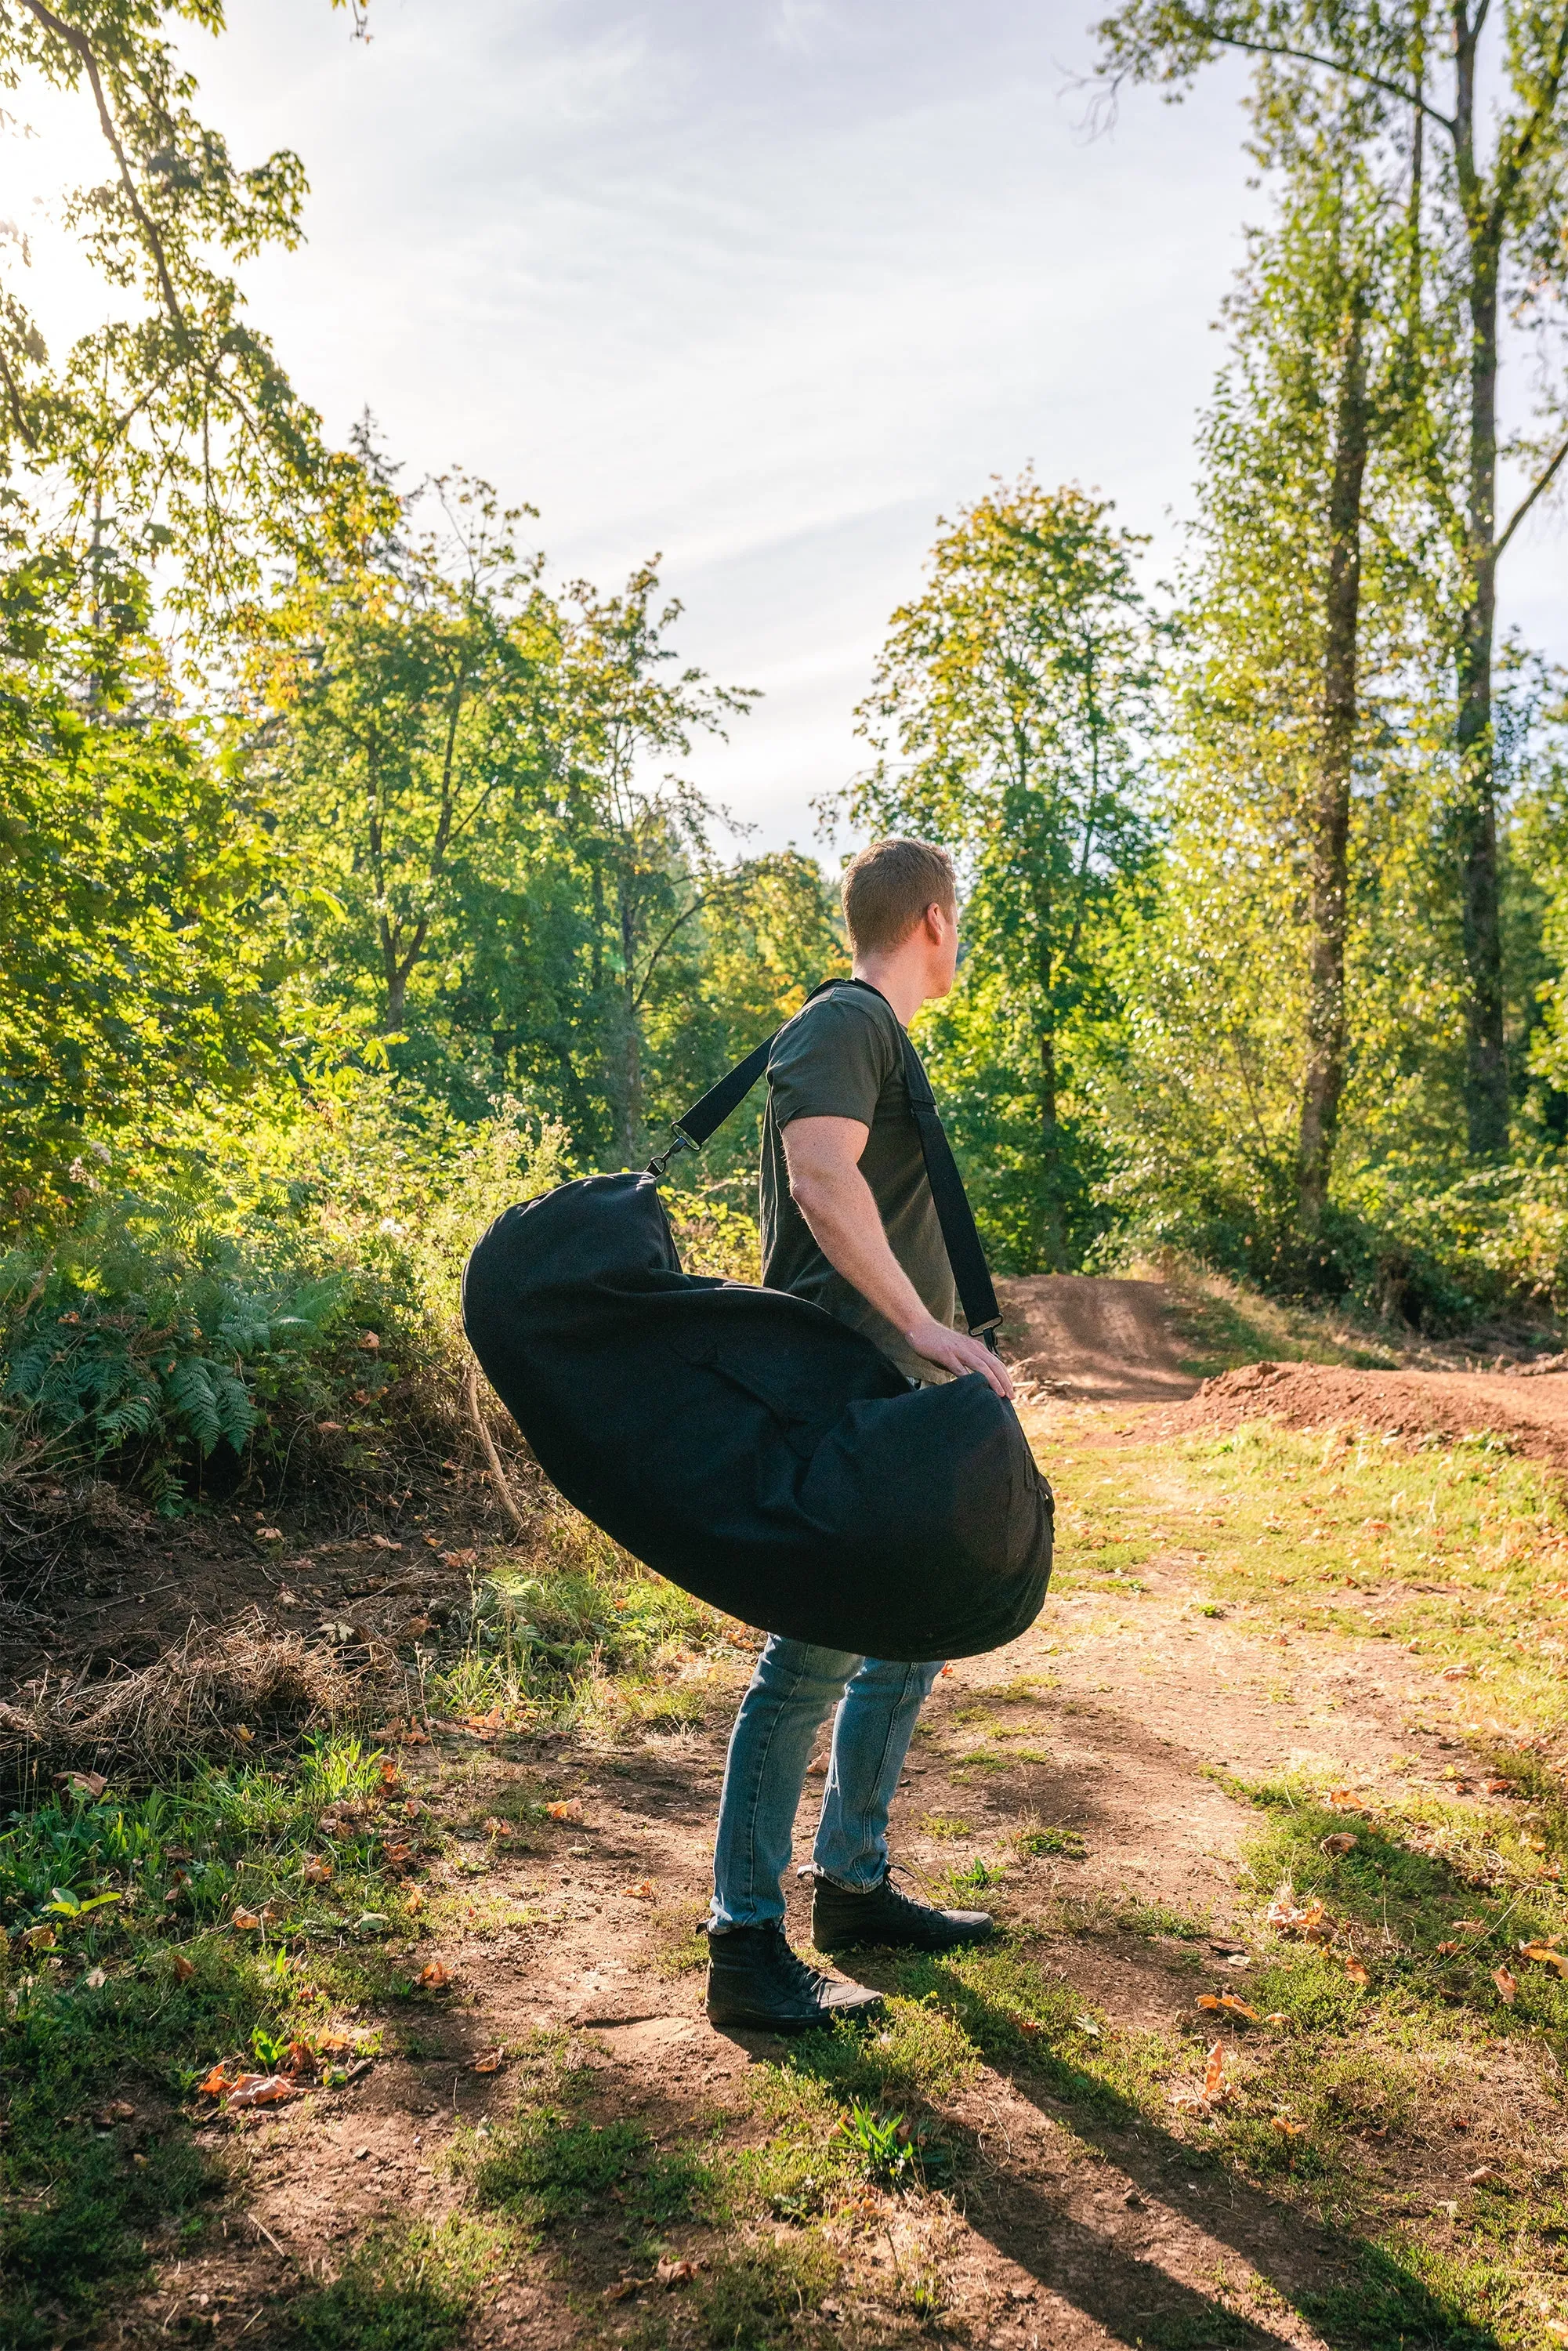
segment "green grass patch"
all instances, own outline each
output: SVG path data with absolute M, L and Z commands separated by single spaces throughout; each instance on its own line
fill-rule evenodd
M 355 1939 L 350 1922 L 371 1911 L 391 1929 L 403 1923 L 403 1881 L 385 1870 L 382 1821 L 406 1818 L 382 1783 L 380 1757 L 353 1740 L 321 1740 L 288 1771 L 200 1771 L 181 1786 L 133 1798 L 68 1793 L 11 1817 L 0 1842 L 0 1907 L 7 1945 L 0 2035 L 5 2126 L 0 2158 L 0 2340 L 26 2351 L 89 2328 L 116 2294 L 144 2278 L 153 2259 L 193 2242 L 225 2174 L 193 2145 L 187 2119 L 194 2085 L 219 2059 L 265 2068 L 293 2038 L 311 2039 L 339 2006 L 371 1997 L 392 1964 L 372 1938 Z M 319 1886 L 304 1877 L 306 1857 L 329 1848 L 332 1877 Z M 229 1924 L 236 1911 L 258 1923 L 239 1930 Z M 325 1834 L 326 1821 L 340 1822 L 342 1839 Z
M 354 2252 L 333 2282 L 303 2296 L 290 2306 L 288 2320 L 296 2339 L 314 2351 L 442 2351 L 463 2339 L 484 2291 L 495 2283 L 507 2249 L 493 2229 L 471 2220 L 455 2220 L 379 2234 Z

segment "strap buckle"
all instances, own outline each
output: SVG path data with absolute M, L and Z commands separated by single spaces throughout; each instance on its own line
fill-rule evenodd
M 664 1177 L 669 1162 L 683 1151 L 695 1151 L 700 1147 L 677 1126 L 674 1130 L 672 1142 L 663 1154 L 658 1155 L 649 1162 L 645 1171 L 658 1181 Z

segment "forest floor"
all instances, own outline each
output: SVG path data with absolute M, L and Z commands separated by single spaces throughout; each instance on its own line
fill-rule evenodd
M 322 1542 L 232 1511 L 188 1544 L 127 1535 L 71 1596 L 40 1594 L 13 1648 L 17 1685 L 141 1640 L 152 1652 L 223 1592 L 256 1639 L 415 1656 L 424 1703 L 285 1761 L 235 1753 L 162 1784 L 79 1777 L 13 1818 L 5 2252 L 0 2335 L 23 2350 L 187 2340 L 356 2351 L 582 2346 L 1532 2346 L 1568 2342 L 1567 1819 L 1558 1774 L 1568 1705 L 1568 1530 L 1551 1446 L 1475 1417 L 1400 1408 L 1396 1429 L 1320 1382 L 1379 1380 L 1356 1366 L 1191 1390 L 1227 1349 L 1145 1297 L 1124 1395 L 1099 1361 L 1049 1372 L 1026 1422 L 1059 1497 L 1059 1567 L 1039 1624 L 1008 1650 L 951 1667 L 924 1715 L 894 1815 L 894 1850 L 936 1896 L 994 1909 L 1000 1939 L 945 1963 L 867 1953 L 850 1970 L 891 1995 L 880 2026 L 797 2041 L 713 2032 L 704 2019 L 702 1918 L 725 1742 L 753 1638 L 695 1604 L 660 1619 L 649 1579 L 487 1536 L 453 1489 Z M 475 1613 L 455 1663 L 419 1646 L 474 1583 L 545 1624 L 551 1572 L 595 1579 L 591 1613 L 647 1622 L 648 1639 L 618 1652 L 611 1631 L 549 1699 L 528 1696 Z M 1496 1380 L 1551 1419 L 1568 1379 Z

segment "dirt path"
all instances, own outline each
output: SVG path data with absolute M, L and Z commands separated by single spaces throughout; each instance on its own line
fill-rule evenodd
M 707 2028 L 695 1925 L 705 1902 L 713 1815 L 739 1667 L 716 1675 L 704 1725 L 617 1753 L 585 1753 L 565 1740 L 449 1739 L 404 1767 L 476 1822 L 542 1796 L 580 1806 L 581 1817 L 497 1845 L 472 1828 L 439 1875 L 467 1919 L 420 1950 L 453 1972 L 445 2006 L 401 2019 L 369 2076 L 332 2099 L 309 2097 L 277 2118 L 212 2125 L 243 2185 L 227 2234 L 162 2273 L 121 2340 L 153 2339 L 210 2313 L 227 2339 L 271 2345 L 278 2306 L 382 2223 L 455 2210 L 460 2199 L 444 2161 L 457 2131 L 505 2115 L 516 2096 L 516 2057 L 487 2076 L 471 2069 L 486 2051 L 527 2049 L 538 2034 L 570 2031 L 593 2071 L 592 2111 L 600 2121 L 635 2119 L 664 2146 L 756 2138 L 752 2085 L 778 2043 Z M 1231 1930 L 1239 1861 L 1258 1815 L 1227 1797 L 1213 1776 L 1225 1766 L 1253 1780 L 1303 1765 L 1375 1790 L 1397 1751 L 1440 1767 L 1447 1737 L 1422 1727 L 1431 1670 L 1385 1649 L 1370 1670 L 1341 1644 L 1301 1638 L 1282 1659 L 1278 1642 L 1202 1612 L 1202 1557 L 1175 1542 L 1140 1568 L 1137 1604 L 1100 1590 L 1061 1590 L 1030 1635 L 1001 1654 L 956 1665 L 939 1682 L 895 1809 L 897 1853 L 934 1879 L 958 1865 L 1006 1872 L 994 1904 L 1049 1972 L 1124 2025 L 1182 2028 L 1200 1991 L 1245 1991 L 1248 1962 Z M 955 2202 L 917 2194 L 843 2225 L 856 2255 L 854 2343 L 941 2341 L 1018 2346 L 1320 2342 L 1259 2278 L 1324 2287 L 1339 2257 L 1327 2234 L 1284 2202 L 1201 2166 L 1174 2137 L 1109 2116 L 1085 2132 L 1028 2070 L 996 2064 L 949 2092 L 942 2111 L 977 2150 Z M 494 2292 L 463 2339 L 486 2349 L 612 2340 L 658 2341 L 675 2300 L 650 2283 L 618 2299 L 628 2256 L 613 2223 L 587 2218 Z M 1071 1440 L 1075 1467 L 1059 1473 L 1069 1559 L 1073 1510 L 1084 1492 L 1118 1474 L 1105 1442 L 1125 1416 L 1041 1407 L 1031 1417 L 1043 1459 L 1059 1462 Z M 917 2259 L 941 2273 L 942 2313 L 920 2326 L 897 2316 L 894 2283 Z M 1018 1839 L 1044 1823 L 1068 1851 L 1027 1856 Z M 714 2249 L 713 2232 L 688 2226 L 684 2249 L 699 2261 Z M 1456 2186 L 1475 2146 L 1437 2155 Z M 1194 1940 L 1182 1917 L 1207 1921 L 1208 1940 Z
M 1002 1334 L 1007 1351 L 1029 1378 L 1050 1395 L 1084 1401 L 1150 1401 L 1190 1396 L 1198 1383 L 1184 1367 L 1171 1321 L 1170 1293 L 1161 1282 L 1071 1275 L 1026 1277 L 998 1282 L 998 1297 L 1004 1312 Z

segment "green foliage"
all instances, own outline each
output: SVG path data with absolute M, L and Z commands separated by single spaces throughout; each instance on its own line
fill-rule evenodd
M 952 1104 L 956 1134 L 974 1171 L 977 1209 L 1003 1263 L 1020 1272 L 1075 1262 L 1099 1224 L 1091 1196 L 1099 1150 L 1072 1103 L 1076 1035 L 1105 1016 L 1105 948 L 1122 894 L 1134 883 L 1148 852 L 1140 770 L 1155 684 L 1152 631 L 1133 574 L 1137 538 L 1108 523 L 1109 506 L 1071 487 L 1047 492 L 1030 474 L 967 507 L 936 538 L 924 594 L 896 613 L 860 725 L 879 753 L 877 766 L 842 798 L 857 823 L 936 838 L 957 852 L 969 886 L 963 924 L 967 952 L 954 1001 L 928 1021 L 934 1075 Z

